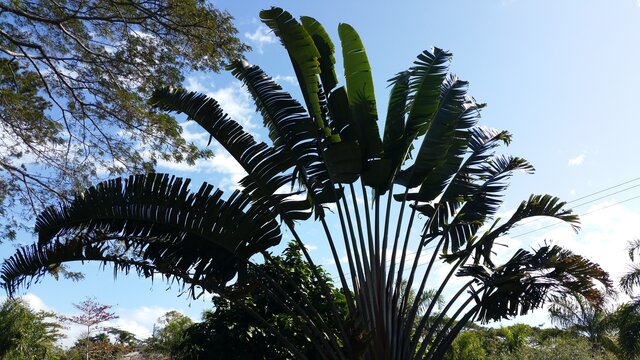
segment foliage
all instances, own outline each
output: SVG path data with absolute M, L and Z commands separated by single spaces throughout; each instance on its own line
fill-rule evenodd
M 629 266 L 629 270 L 624 274 L 620 280 L 620 286 L 624 292 L 631 296 L 635 295 L 634 294 L 634 290 L 640 286 L 640 263 L 635 263 L 636 257 L 636 253 L 640 256 L 640 239 L 635 239 L 637 240 L 630 241 L 627 248 L 629 257 L 632 262 L 633 263 Z M 636 301 L 640 303 L 640 296 Z
M 584 336 L 595 346 L 601 346 L 610 349 L 616 348 L 611 336 L 612 322 L 611 311 L 607 307 L 591 304 L 585 299 L 578 295 L 574 295 L 556 299 L 549 308 L 549 314 L 553 323 L 562 327 L 578 333 Z
M 616 331 L 621 358 L 633 360 L 640 358 L 640 325 L 640 297 L 636 291 L 640 286 L 640 265 L 636 260 L 636 256 L 640 254 L 640 240 L 637 239 L 629 242 L 628 247 L 628 255 L 632 263 L 629 267 L 628 271 L 621 277 L 619 284 L 623 291 L 633 299 L 630 302 L 621 304 L 613 315 L 614 319 L 613 323 Z
M 193 163 L 196 159 L 210 154 L 185 141 L 180 135 L 181 129 L 174 118 L 151 110 L 144 102 L 152 90 L 160 86 L 176 86 L 182 82 L 184 72 L 192 70 L 219 70 L 222 64 L 240 56 L 246 47 L 237 39 L 231 16 L 203 0 L 118 1 L 114 0 L 80 0 L 51 1 L 0 0 L 0 163 L 0 214 L 4 220 L 2 238 L 15 237 L 15 224 L 30 212 L 40 212 L 44 206 L 69 197 L 70 193 L 107 174 L 151 170 L 159 158 Z
M 448 73 L 451 54 L 438 48 L 420 53 L 413 66 L 393 77 L 386 124 L 381 137 L 374 89 L 365 47 L 354 28 L 344 23 L 338 26 L 347 86 L 339 86 L 334 69 L 333 44 L 322 26 L 309 16 L 298 21 L 279 7 L 260 12 L 261 19 L 280 38 L 291 60 L 307 108 L 295 100 L 259 67 L 235 60 L 228 69 L 246 85 L 263 117 L 272 144 L 259 143 L 236 122 L 227 116 L 214 99 L 182 89 L 158 89 L 150 100 L 158 109 L 184 113 L 199 124 L 233 156 L 248 174 L 239 184 L 241 188 L 227 197 L 207 183 L 192 191 L 187 180 L 163 174 L 140 175 L 106 181 L 84 191 L 65 207 L 50 207 L 37 218 L 38 244 L 21 248 L 1 266 L 2 286 L 11 293 L 45 275 L 50 266 L 71 261 L 99 261 L 113 264 L 115 271 L 135 271 L 146 278 L 158 273 L 183 283 L 195 298 L 208 291 L 253 316 L 263 331 L 273 334 L 290 357 L 305 358 L 304 351 L 289 340 L 280 317 L 270 321 L 261 315 L 260 304 L 249 303 L 245 297 L 262 290 L 281 303 L 291 318 L 305 318 L 300 335 L 310 340 L 318 358 L 440 359 L 469 321 L 489 322 L 524 314 L 556 297 L 576 292 L 595 304 L 603 301 L 602 289 L 609 290 L 613 284 L 600 266 L 559 246 L 544 245 L 530 251 L 521 249 L 497 258 L 494 245 L 522 219 L 547 215 L 579 228 L 578 218 L 559 199 L 549 195 L 530 195 L 508 219 L 494 219 L 513 172 L 532 173 L 533 167 L 525 159 L 495 153 L 499 145 L 511 142 L 511 134 L 477 125 L 483 106 L 467 94 L 468 83 Z M 304 297 L 296 301 L 291 295 L 305 291 L 292 279 L 292 291 L 276 286 L 276 281 L 261 281 L 254 286 L 238 288 L 257 266 L 252 259 L 260 253 L 266 263 L 273 262 L 267 251 L 282 240 L 282 231 L 288 231 L 303 254 L 331 310 L 329 319 L 313 309 Z M 312 219 L 322 228 L 312 234 L 325 239 L 337 268 L 339 285 L 349 316 L 341 316 L 331 290 L 306 249 L 296 223 Z M 446 276 L 438 283 L 426 311 L 420 308 L 437 260 L 444 267 Z M 346 251 L 346 266 L 339 254 Z M 436 306 L 446 294 L 443 308 Z
M 617 359 L 614 354 L 601 348 L 593 348 L 588 339 L 573 332 L 554 329 L 542 329 L 523 324 L 518 324 L 498 329 L 484 328 L 464 331 L 458 336 L 445 356 L 446 360 L 534 360 L 538 359 L 551 360 L 579 360 L 593 359 L 610 360 Z M 513 347 L 510 334 L 519 334 L 519 346 Z
M 155 328 L 151 338 L 146 341 L 147 345 L 146 350 L 148 352 L 155 352 L 163 354 L 168 354 L 174 357 L 177 347 L 182 343 L 185 336 L 185 332 L 192 326 L 192 320 L 188 317 L 176 311 L 170 311 L 157 320 L 163 326 L 156 329 Z
M 134 350 L 135 346 L 118 341 L 112 342 L 108 333 L 102 332 L 87 338 L 87 337 L 78 339 L 72 347 L 65 351 L 63 358 L 65 360 L 82 360 L 86 359 L 86 351 L 87 347 L 91 348 L 91 359 L 96 360 L 112 360 L 121 359 L 121 356 Z M 109 333 L 112 333 L 111 328 Z
M 0 306 L 0 360 L 57 359 L 61 351 L 55 344 L 62 336 L 60 332 L 62 326 L 55 321 L 55 314 L 41 311 L 35 312 L 20 299 L 10 299 L 4 301 Z
M 285 359 L 290 357 L 290 353 L 280 346 L 277 337 L 268 331 L 244 309 L 253 308 L 265 320 L 280 330 L 281 334 L 298 348 L 309 359 L 319 358 L 312 341 L 305 336 L 304 326 L 309 326 L 305 317 L 291 314 L 288 308 L 300 303 L 306 312 L 310 312 L 312 307 L 326 321 L 330 331 L 338 332 L 338 324 L 332 321 L 332 308 L 327 301 L 333 301 L 336 309 L 343 319 L 347 316 L 346 302 L 341 292 L 333 287 L 331 277 L 320 269 L 321 280 L 317 279 L 295 243 L 290 243 L 281 256 L 271 257 L 271 261 L 251 268 L 241 283 L 236 284 L 237 291 L 246 291 L 250 288 L 254 289 L 249 297 L 244 297 L 234 301 L 219 297 L 213 297 L 215 310 L 205 312 L 202 322 L 194 324 L 186 330 L 184 339 L 172 354 L 181 359 L 223 359 L 231 354 L 237 359 L 252 359 L 258 354 L 267 359 Z M 259 286 L 260 282 L 272 283 L 273 288 L 280 288 L 290 295 L 291 299 L 280 299 L 272 297 L 268 289 Z M 322 291 L 319 281 L 327 285 L 332 295 L 332 299 L 327 299 Z
M 104 342 L 102 337 L 99 337 L 95 340 L 91 338 L 91 331 L 100 330 L 99 324 L 118 318 L 116 314 L 110 311 L 112 306 L 98 303 L 95 299 L 88 298 L 77 304 L 73 304 L 76 309 L 80 311 L 79 315 L 64 317 L 65 321 L 84 326 L 86 327 L 85 346 L 86 358 L 89 359 L 90 354 L 97 353 L 102 353 L 101 349 L 104 347 L 102 343 Z

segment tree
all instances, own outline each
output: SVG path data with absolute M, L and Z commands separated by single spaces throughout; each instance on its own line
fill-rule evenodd
M 209 151 L 201 150 L 181 137 L 181 128 L 174 118 L 151 110 L 144 101 L 157 86 L 175 86 L 181 83 L 185 72 L 191 70 L 219 70 L 222 63 L 238 57 L 247 47 L 238 40 L 229 14 L 215 8 L 204 0 L 165 0 L 149 1 L 83 0 L 51 1 L 0 0 L 0 152 L 0 214 L 4 219 L 2 238 L 15 236 L 15 226 L 27 213 L 40 212 L 45 205 L 68 199 L 69 194 L 108 174 L 152 170 L 158 159 L 170 159 L 192 163 L 198 158 L 211 155 Z
M 236 287 L 254 288 L 250 297 L 243 297 L 233 302 L 226 298 L 213 297 L 214 310 L 205 312 L 202 322 L 194 324 L 187 328 L 181 341 L 171 354 L 180 359 L 223 359 L 231 354 L 240 359 L 254 358 L 256 354 L 268 359 L 285 359 L 290 357 L 290 353 L 280 345 L 276 336 L 265 330 L 261 324 L 245 310 L 246 307 L 255 308 L 259 315 L 271 324 L 279 329 L 283 336 L 297 347 L 305 357 L 311 359 L 317 357 L 313 344 L 305 335 L 305 319 L 298 315 L 292 315 L 287 309 L 299 303 L 305 311 L 311 311 L 311 306 L 321 316 L 329 321 L 332 319 L 332 308 L 325 296 L 318 281 L 314 276 L 309 264 L 305 261 L 299 247 L 294 243 L 290 243 L 281 256 L 272 256 L 271 262 L 258 265 L 248 270 L 242 284 L 237 284 Z M 320 268 L 321 281 L 329 288 L 336 309 L 342 318 L 346 318 L 348 314 L 344 295 L 334 287 L 331 277 Z M 269 295 L 269 290 L 259 286 L 261 282 L 273 281 L 277 283 L 273 285 L 290 294 L 293 301 L 276 299 Z M 340 326 L 335 322 L 328 322 L 327 326 L 332 332 L 337 332 Z M 282 269 L 286 269 L 288 277 L 281 276 Z M 308 302 L 302 300 L 304 295 Z
M 634 262 L 636 259 L 636 254 L 640 254 L 640 240 L 637 239 L 629 242 L 628 247 L 628 255 L 632 263 L 629 268 L 628 272 L 621 277 L 619 284 L 623 291 L 633 299 L 630 302 L 621 304 L 613 315 L 615 320 L 614 322 L 621 354 L 623 358 L 633 360 L 639 358 L 640 350 L 640 298 L 635 291 L 640 285 L 640 264 Z
M 261 19 L 280 38 L 294 66 L 306 108 L 296 101 L 259 67 L 235 60 L 228 69 L 246 85 L 264 119 L 272 145 L 258 142 L 227 116 L 214 99 L 182 89 L 159 89 L 150 100 L 160 110 L 182 112 L 198 123 L 232 155 L 249 175 L 240 181 L 241 188 L 227 197 L 207 183 L 192 193 L 189 180 L 162 174 L 139 175 L 104 182 L 90 188 L 63 208 L 51 207 L 38 217 L 39 244 L 23 247 L 3 264 L 1 275 L 4 287 L 10 294 L 44 275 L 50 265 L 79 260 L 112 263 L 116 271 L 135 271 L 148 278 L 157 272 L 182 282 L 194 297 L 210 291 L 242 308 L 277 338 L 290 357 L 305 358 L 303 353 L 252 305 L 241 302 L 256 289 L 233 285 L 257 266 L 251 259 L 259 253 L 270 263 L 269 249 L 282 241 L 283 226 L 299 246 L 331 309 L 330 319 L 315 311 L 297 286 L 298 302 L 273 279 L 258 284 L 276 301 L 290 302 L 287 312 L 304 319 L 303 330 L 319 358 L 439 359 L 469 321 L 489 322 L 526 313 L 553 298 L 573 291 L 596 303 L 604 300 L 598 285 L 609 291 L 613 283 L 598 265 L 557 245 L 544 245 L 531 251 L 518 249 L 501 264 L 494 255 L 494 246 L 518 221 L 535 216 L 550 216 L 579 229 L 578 218 L 556 197 L 534 194 L 520 204 L 509 219 L 495 219 L 508 180 L 515 171 L 532 172 L 534 168 L 523 158 L 495 154 L 496 147 L 510 142 L 511 134 L 476 125 L 483 106 L 467 94 L 468 83 L 448 73 L 451 54 L 438 48 L 420 54 L 412 67 L 392 77 L 387 119 L 381 138 L 371 71 L 362 41 L 350 25 L 338 26 L 347 86 L 339 86 L 334 69 L 334 46 L 323 27 L 309 16 L 298 21 L 281 8 L 261 11 Z M 306 248 L 296 224 L 313 218 L 331 251 L 348 311 L 346 319 L 341 317 L 330 290 Z M 414 324 L 436 261 L 447 269 L 418 325 Z M 442 309 L 435 309 L 441 295 L 447 298 Z M 461 287 L 451 283 L 454 275 L 463 280 Z M 342 265 L 340 251 L 345 251 L 347 263 Z M 287 268 L 278 274 L 289 280 Z M 336 322 L 336 332 L 328 325 Z
M 605 307 L 591 304 L 585 299 L 578 295 L 555 299 L 549 309 L 549 315 L 552 322 L 586 337 L 593 346 L 599 346 L 615 352 L 617 346 L 611 332 L 612 328 L 614 324 L 612 320 L 612 311 Z
M 55 344 L 57 340 L 63 337 L 60 331 L 62 327 L 59 323 L 55 322 L 55 314 L 41 311 L 35 312 L 29 308 L 29 306 L 19 299 L 10 299 L 4 301 L 0 306 L 0 359 L 14 360 L 29 359 L 52 359 L 60 350 Z
M 112 306 L 98 303 L 96 299 L 86 298 L 85 300 L 77 304 L 73 304 L 75 308 L 82 312 L 78 315 L 69 317 L 65 317 L 65 320 L 72 323 L 82 325 L 86 327 L 86 359 L 88 360 L 91 352 L 91 332 L 97 329 L 100 329 L 99 324 L 119 318 L 116 314 L 110 311 Z
M 171 355 L 173 359 L 177 348 L 184 338 L 185 332 L 193 323 L 190 318 L 177 311 L 173 310 L 168 312 L 157 320 L 163 326 L 155 330 L 155 324 L 154 326 L 154 331 L 151 338 L 147 340 L 148 350 Z
M 446 360 L 480 360 L 484 359 L 499 360 L 531 360 L 540 359 L 557 360 L 564 359 L 568 360 L 591 359 L 612 360 L 617 358 L 613 353 L 601 348 L 594 348 L 585 337 L 573 331 L 550 328 L 542 328 L 534 327 L 524 324 L 516 324 L 511 326 L 498 329 L 478 327 L 462 332 L 455 340 L 445 356 Z M 513 346 L 514 334 L 517 339 L 517 346 Z

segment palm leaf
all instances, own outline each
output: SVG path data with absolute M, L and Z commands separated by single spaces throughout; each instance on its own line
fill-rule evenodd
M 334 55 L 335 47 L 329 36 L 324 28 L 318 21 L 311 17 L 306 16 L 302 16 L 301 21 L 304 28 L 311 37 L 320 55 L 319 57 L 320 69 L 320 77 L 323 87 L 325 93 L 329 93 L 337 85 L 338 81 L 335 71 L 335 59 Z
M 474 104 L 466 105 L 469 100 L 466 96 L 467 82 L 461 81 L 454 77 L 450 77 L 442 84 L 440 106 L 425 136 L 419 149 L 414 164 L 399 173 L 395 180 L 399 184 L 409 188 L 413 188 L 423 184 L 421 188 L 422 195 L 418 195 L 421 201 L 429 201 L 433 194 L 442 190 L 451 176 L 455 173 L 461 163 L 464 152 L 468 144 L 468 129 L 474 125 L 477 120 L 477 108 Z
M 371 70 L 364 47 L 357 32 L 348 24 L 340 24 L 338 30 L 341 41 L 347 93 L 359 143 L 365 161 L 379 157 L 382 151 L 382 144 L 377 123 L 378 118 Z
M 318 136 L 318 130 L 313 122 L 306 113 L 305 109 L 257 66 L 251 66 L 242 61 L 235 61 L 227 68 L 240 80 L 246 85 L 263 117 L 265 124 L 270 131 L 274 145 L 283 148 L 295 161 L 296 171 L 312 194 L 317 203 L 333 201 L 331 196 L 333 192 L 328 171 L 320 153 L 319 144 L 322 138 Z M 324 197 L 319 195 L 324 193 Z
M 409 104 L 408 103 L 409 111 L 407 123 L 408 144 L 417 137 L 425 134 L 430 125 L 430 121 L 438 109 L 438 104 L 440 100 L 441 90 L 442 84 L 445 80 L 452 54 L 436 47 L 430 52 L 425 50 L 414 63 L 415 65 L 410 70 L 411 74 Z
M 601 302 L 603 297 L 597 286 L 601 285 L 610 290 L 613 285 L 606 272 L 594 263 L 557 246 L 543 246 L 533 253 L 520 249 L 506 264 L 493 269 L 478 265 L 465 266 L 460 269 L 457 276 L 470 276 L 476 279 L 482 286 L 476 293 L 479 307 L 476 319 L 484 323 L 494 320 L 498 320 L 524 314 L 541 306 L 553 296 L 560 296 L 576 293 L 595 303 Z
M 150 100 L 151 105 L 166 111 L 183 112 L 200 125 L 228 151 L 238 162 L 248 174 L 240 183 L 256 202 L 268 203 L 271 207 L 281 205 L 286 202 L 289 206 L 281 206 L 277 212 L 287 221 L 307 219 L 312 214 L 308 211 L 299 211 L 303 204 L 298 201 L 288 200 L 288 194 L 274 196 L 276 191 L 291 181 L 292 175 L 286 172 L 294 166 L 294 161 L 281 147 L 277 148 L 270 147 L 264 143 L 257 143 L 251 135 L 245 132 L 241 126 L 225 114 L 216 101 L 196 92 L 189 92 L 183 89 L 174 89 L 164 88 L 154 92 Z M 289 207 L 292 211 L 286 211 Z
M 452 253 L 456 251 L 470 239 L 484 223 L 496 213 L 502 204 L 502 195 L 508 186 L 506 180 L 511 176 L 514 171 L 518 171 L 532 172 L 533 168 L 525 159 L 515 157 L 496 156 L 484 168 L 484 173 L 480 178 L 485 180 L 483 184 L 479 185 L 474 193 L 468 194 L 465 202 L 453 219 L 448 225 L 444 225 L 446 236 L 446 242 L 442 249 L 451 249 Z M 486 260 L 489 260 L 489 254 L 486 254 Z
M 289 12 L 277 7 L 273 7 L 268 10 L 264 10 L 260 12 L 260 18 L 274 33 L 278 37 L 288 53 L 294 68 L 304 98 L 311 115 L 319 127 L 325 131 L 325 135 L 330 136 L 330 129 L 325 126 L 324 119 L 321 109 L 318 94 L 320 90 L 318 76 L 321 72 L 319 59 L 321 55 L 315 45 L 314 41 L 306 30 Z
M 36 222 L 36 230 L 39 234 L 39 245 L 48 262 L 40 263 L 39 248 L 24 250 L 30 257 L 18 256 L 14 263 L 41 269 L 28 274 L 40 274 L 46 266 L 60 262 L 66 253 L 70 260 L 103 260 L 119 264 L 115 257 L 120 255 L 124 261 L 123 266 L 131 261 L 134 267 L 139 268 L 137 264 L 169 267 L 176 276 L 180 275 L 195 283 L 208 283 L 219 286 L 232 279 L 251 256 L 279 243 L 281 239 L 280 228 L 270 212 L 259 206 L 252 206 L 247 196 L 236 190 L 227 200 L 221 200 L 222 192 L 205 183 L 194 194 L 188 190 L 189 181 L 162 174 L 132 176 L 125 180 L 117 179 L 98 184 L 79 195 L 67 207 L 50 207 L 39 216 Z M 118 239 L 118 244 L 107 243 Z M 127 253 L 134 258 L 126 260 Z M 82 258 L 83 254 L 94 257 Z

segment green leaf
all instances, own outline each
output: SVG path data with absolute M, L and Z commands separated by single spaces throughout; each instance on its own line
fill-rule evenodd
M 326 136 L 330 136 L 330 129 L 326 128 L 318 94 L 320 90 L 318 76 L 321 72 L 319 59 L 321 54 L 316 47 L 314 41 L 302 25 L 288 12 L 280 8 L 274 7 L 268 10 L 264 10 L 260 12 L 260 18 L 274 33 L 278 37 L 290 56 L 299 84 L 310 114 L 320 129 L 324 130 Z
M 455 77 L 451 77 L 443 83 L 441 91 L 441 99 L 439 103 L 438 110 L 423 140 L 413 165 L 399 173 L 395 180 L 399 184 L 411 189 L 422 184 L 419 197 L 421 201 L 431 201 L 444 187 L 445 183 L 455 172 L 461 163 L 470 137 L 468 129 L 475 125 L 479 116 L 475 103 L 466 97 L 468 83 L 459 80 Z
M 343 59 L 347 90 L 350 107 L 358 130 L 357 136 L 365 159 L 372 159 L 380 156 L 382 152 L 382 143 L 377 122 L 378 118 L 371 70 L 364 47 L 357 32 L 348 24 L 340 24 L 338 30 L 342 45 Z
M 335 60 L 334 54 L 335 48 L 333 43 L 323 26 L 316 20 L 312 17 L 302 16 L 301 19 L 302 25 L 311 37 L 320 55 L 319 60 L 321 72 L 320 73 L 320 77 L 325 93 L 328 93 L 337 85 L 338 81 L 334 68 Z

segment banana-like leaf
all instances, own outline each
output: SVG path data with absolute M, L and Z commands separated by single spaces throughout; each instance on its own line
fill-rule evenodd
M 323 85 L 324 92 L 328 93 L 334 89 L 338 82 L 334 67 L 335 63 L 335 59 L 334 55 L 335 47 L 328 34 L 322 25 L 318 21 L 311 17 L 306 16 L 302 16 L 301 21 L 303 26 L 312 39 L 320 55 L 319 60 L 321 72 L 320 73 L 320 78 Z
M 598 287 L 603 285 L 606 290 L 612 289 L 613 284 L 606 272 L 596 264 L 581 256 L 575 254 L 558 246 L 544 246 L 532 253 L 521 249 L 505 264 L 496 268 L 489 268 L 479 265 L 466 266 L 461 268 L 457 274 L 459 276 L 469 276 L 475 278 L 482 286 L 476 293 L 480 307 L 475 318 L 483 323 L 500 320 L 518 315 L 523 315 L 534 309 L 539 308 L 553 296 L 561 296 L 574 293 L 578 293 L 591 302 L 598 303 L 603 302 L 603 294 Z
M 220 286 L 232 279 L 251 256 L 279 243 L 281 239 L 280 226 L 269 209 L 251 203 L 248 197 L 237 190 L 227 200 L 223 200 L 221 191 L 206 183 L 195 193 L 188 191 L 189 181 L 164 174 L 134 175 L 126 179 L 114 179 L 99 184 L 78 195 L 68 206 L 50 207 L 37 217 L 36 230 L 39 234 L 39 244 L 37 248 L 24 250 L 13 262 L 25 268 L 32 266 L 34 270 L 27 274 L 41 274 L 44 266 L 70 261 L 85 260 L 102 260 L 118 264 L 117 256 L 126 263 L 152 266 L 161 270 L 171 268 L 170 274 L 199 283 Z M 19 283 L 24 280 L 15 280 L 17 272 L 12 272 L 6 280 Z M 46 257 L 46 261 L 39 257 L 40 246 Z M 27 259 L 23 254 L 32 254 Z
M 578 216 L 570 209 L 565 209 L 566 202 L 561 201 L 559 198 L 548 195 L 531 195 L 528 200 L 522 201 L 514 213 L 507 221 L 483 235 L 484 238 L 495 239 L 500 236 L 507 233 L 515 224 L 525 219 L 538 216 L 552 217 L 563 221 L 570 224 L 576 233 L 580 228 L 580 224 Z
M 390 96 L 384 132 L 383 142 L 384 156 L 395 160 L 394 163 L 398 162 L 400 158 L 404 156 L 402 152 L 403 137 L 405 133 L 405 121 L 407 106 L 407 100 L 409 93 L 409 83 L 410 73 L 407 71 L 397 74 L 391 81 L 392 88 Z
M 444 190 L 439 200 L 434 204 L 426 203 L 415 206 L 417 210 L 430 218 L 430 224 L 432 231 L 437 231 L 446 225 L 451 223 L 450 218 L 454 216 L 459 208 L 464 205 L 466 200 L 471 199 L 473 195 L 478 193 L 482 182 L 488 177 L 487 170 L 487 164 L 493 155 L 490 151 L 502 143 L 508 144 L 512 136 L 506 131 L 500 131 L 478 126 L 471 129 L 471 136 L 469 142 L 469 149 L 471 152 L 465 160 Z M 438 208 L 437 212 L 434 210 Z
M 329 95 L 328 100 L 328 108 L 330 115 L 330 126 L 334 134 L 339 134 L 342 141 L 353 142 L 359 141 L 358 140 L 359 129 L 352 116 L 346 89 L 342 86 L 332 91 Z
M 449 225 L 445 226 L 446 241 L 443 249 L 451 249 L 454 253 L 471 238 L 475 235 L 478 229 L 485 223 L 486 219 L 491 218 L 498 210 L 502 204 L 502 196 L 508 185 L 506 181 L 514 171 L 524 171 L 529 173 L 533 172 L 533 168 L 526 160 L 516 157 L 496 156 L 484 168 L 483 175 L 479 178 L 485 180 L 483 184 L 477 187 L 477 190 L 473 193 L 468 195 L 464 204 L 460 209 Z M 489 261 L 490 251 L 487 251 L 492 247 L 486 246 L 485 261 Z
M 294 161 L 288 153 L 281 147 L 273 148 L 262 142 L 258 144 L 251 135 L 245 132 L 241 126 L 226 115 L 215 100 L 195 92 L 189 92 L 183 89 L 174 89 L 164 88 L 154 92 L 149 102 L 154 106 L 163 110 L 180 112 L 184 113 L 199 124 L 233 156 L 248 174 L 240 183 L 246 193 L 250 194 L 255 202 L 267 203 L 271 206 L 275 206 L 273 194 L 279 189 L 292 181 L 292 175 L 288 172 L 294 165 Z M 302 220 L 310 217 L 311 211 L 304 215 L 298 212 L 289 214 L 279 209 L 277 210 L 285 221 Z M 285 198 L 278 199 L 285 201 L 292 201 Z
M 277 7 L 273 7 L 268 10 L 264 10 L 260 12 L 260 17 L 264 24 L 268 26 L 280 40 L 287 51 L 289 55 L 301 89 L 305 102 L 310 113 L 320 129 L 324 130 L 326 136 L 331 136 L 330 129 L 326 127 L 320 104 L 318 94 L 320 90 L 318 76 L 321 72 L 319 59 L 321 55 L 309 33 L 289 12 Z
M 438 110 L 438 106 L 440 99 L 440 92 L 442 84 L 445 80 L 452 54 L 436 47 L 434 47 L 433 52 L 425 51 L 419 55 L 414 66 L 410 68 L 411 78 L 409 85 L 410 89 L 409 104 L 408 103 L 409 110 L 406 129 L 409 143 L 417 137 L 425 134 L 430 125 L 431 119 Z
M 469 129 L 475 125 L 478 117 L 477 106 L 465 96 L 469 84 L 454 77 L 450 77 L 442 84 L 440 106 L 423 140 L 413 165 L 399 173 L 395 180 L 399 184 L 411 189 L 422 184 L 419 196 L 420 201 L 430 201 L 443 189 L 449 179 L 456 171 L 462 162 L 469 140 Z
M 270 130 L 274 145 L 283 147 L 294 160 L 297 168 L 295 173 L 299 174 L 302 182 L 306 184 L 312 195 L 326 193 L 325 199 L 332 199 L 328 195 L 333 192 L 328 171 L 320 153 L 319 145 L 323 137 L 318 137 L 318 131 L 313 122 L 309 117 L 305 109 L 257 66 L 251 66 L 243 61 L 235 61 L 227 68 L 240 80 L 246 85 L 263 117 L 266 125 Z
M 357 32 L 348 24 L 340 24 L 338 30 L 342 45 L 343 60 L 348 98 L 354 121 L 357 125 L 357 135 L 365 162 L 371 159 L 378 158 L 381 154 L 383 149 L 377 122 L 378 118 L 371 70 L 363 44 Z

